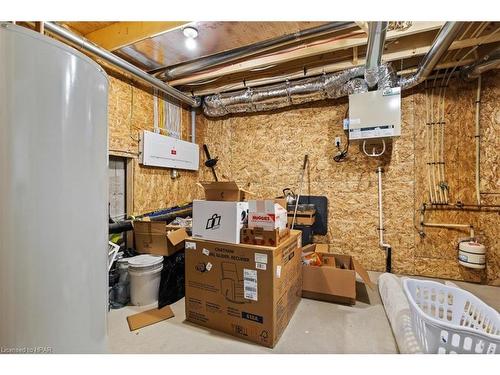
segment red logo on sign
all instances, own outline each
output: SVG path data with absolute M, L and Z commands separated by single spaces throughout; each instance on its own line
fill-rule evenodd
M 171 152 L 172 155 L 176 155 L 176 150 L 174 149 L 172 149 Z

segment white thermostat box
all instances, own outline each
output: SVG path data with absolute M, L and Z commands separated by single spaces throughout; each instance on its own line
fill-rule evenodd
M 181 140 L 171 137 L 148 131 L 142 131 L 140 138 L 140 142 L 139 146 L 140 152 L 139 162 L 144 165 L 149 166 L 190 170 L 199 170 L 199 147 L 197 144 Z
M 349 117 L 347 127 L 350 140 L 360 140 L 395 137 L 401 135 L 401 91 L 400 87 L 391 88 L 349 95 Z

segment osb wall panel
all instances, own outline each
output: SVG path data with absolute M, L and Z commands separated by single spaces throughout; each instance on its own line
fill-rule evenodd
M 500 246 L 498 236 L 500 217 L 497 213 L 475 212 L 427 212 L 426 222 L 472 223 L 478 232 L 482 231 L 488 251 L 486 272 L 469 270 L 457 264 L 457 239 L 468 236 L 468 231 L 427 228 L 425 237 L 421 238 L 416 230 L 420 219 L 417 211 L 423 202 L 428 202 L 425 143 L 425 97 L 422 87 L 404 94 L 402 101 L 402 133 L 382 158 L 367 158 L 355 143 L 350 146 L 349 157 L 345 162 L 337 163 L 333 160 L 336 150 L 333 143 L 336 136 L 340 136 L 344 146 L 346 141 L 341 125 L 347 106 L 347 99 L 309 104 L 291 109 L 255 114 L 231 116 L 220 119 L 211 119 L 200 116 L 197 123 L 201 139 L 208 144 L 212 154 L 219 157 L 218 173 L 228 179 L 235 180 L 255 193 L 256 198 L 279 196 L 283 188 L 290 187 L 297 191 L 299 174 L 304 155 L 308 153 L 310 162 L 305 181 L 304 194 L 323 195 L 329 199 L 329 228 L 326 236 L 315 236 L 315 241 L 330 244 L 330 251 L 355 255 L 368 269 L 383 271 L 386 258 L 378 246 L 377 178 L 376 168 L 381 165 L 384 169 L 383 182 L 384 190 L 385 240 L 393 246 L 393 271 L 397 273 L 422 275 L 495 284 L 499 281 Z M 447 91 L 446 105 L 445 146 L 446 179 L 450 188 L 450 200 L 473 204 L 475 198 L 474 175 L 474 117 L 475 83 L 464 83 L 452 80 Z M 483 79 L 483 101 L 481 105 L 482 138 L 481 161 L 481 189 L 490 194 L 483 195 L 485 202 L 500 193 L 498 185 L 499 109 L 497 102 L 500 79 L 498 73 L 489 73 Z M 212 180 L 212 174 L 206 167 L 200 171 L 200 180 Z
M 138 164 L 138 142 L 140 130 L 153 130 L 153 96 L 120 80 L 110 77 L 109 96 L 109 148 L 111 153 L 134 158 L 133 183 L 133 211 L 129 214 L 139 214 L 164 208 L 190 201 L 200 193 L 195 186 L 198 179 L 198 172 L 179 171 L 179 177 L 173 181 L 170 176 L 170 170 L 161 168 L 146 167 Z M 182 110 L 182 133 L 184 141 L 190 138 L 190 121 L 188 111 Z

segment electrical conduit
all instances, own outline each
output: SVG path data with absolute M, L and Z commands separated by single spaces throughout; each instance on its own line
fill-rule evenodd
M 379 229 L 378 227 L 379 235 L 379 246 L 386 251 L 386 272 L 391 272 L 391 258 L 392 246 L 384 241 L 384 230 L 383 217 L 382 184 L 382 177 L 383 169 L 380 167 L 377 168 L 378 182 L 378 197 L 379 219 Z

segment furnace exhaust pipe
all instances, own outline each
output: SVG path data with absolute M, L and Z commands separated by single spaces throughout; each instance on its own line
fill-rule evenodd
M 416 73 L 410 76 L 399 78 L 399 86 L 403 89 L 407 89 L 415 86 L 425 81 L 445 53 L 456 38 L 464 23 L 465 22 L 446 22 L 440 31 L 429 51 L 420 62 Z
M 104 60 L 110 64 L 132 75 L 139 80 L 167 95 L 193 107 L 199 107 L 201 103 L 201 99 L 191 97 L 163 82 L 147 73 L 130 63 L 86 39 L 72 32 L 53 22 L 44 22 L 45 29 L 51 33 L 75 45 L 83 50 L 92 54 Z
M 365 69 L 364 76 L 369 88 L 373 88 L 378 83 L 380 74 L 379 72 L 385 41 L 388 22 L 369 22 L 369 29 L 367 49 Z
M 332 22 L 320 26 L 271 39 L 262 41 L 226 52 L 219 53 L 214 55 L 199 59 L 193 62 L 187 63 L 165 70 L 157 75 L 160 79 L 171 80 L 178 78 L 187 76 L 205 69 L 210 68 L 239 59 L 243 59 L 256 54 L 294 42 L 307 38 L 331 32 L 340 31 L 357 25 L 353 22 Z

